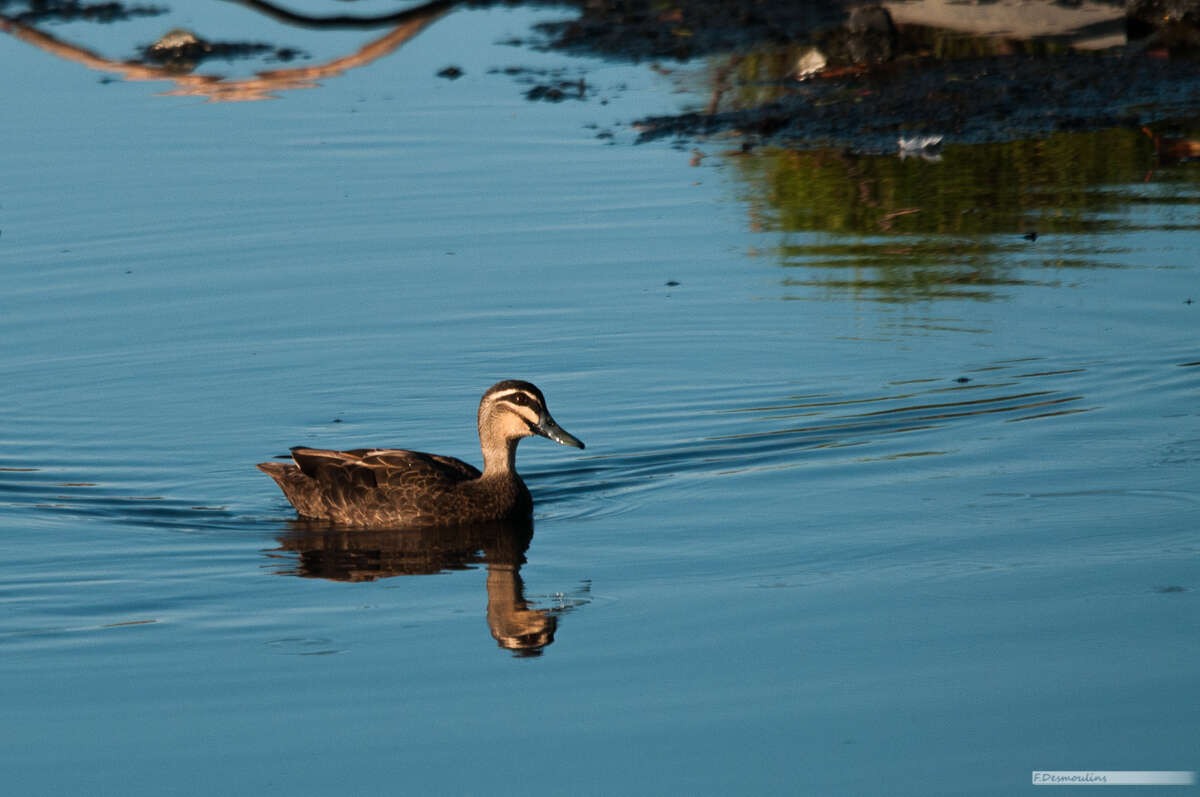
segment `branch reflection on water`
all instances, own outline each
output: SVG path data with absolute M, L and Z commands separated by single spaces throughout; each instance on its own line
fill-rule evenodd
M 149 49 L 160 54 L 156 60 L 166 60 L 166 63 L 110 59 L 81 46 L 57 38 L 15 18 L 0 14 L 0 30 L 65 60 L 81 64 L 94 70 L 117 75 L 127 81 L 170 81 L 177 85 L 162 96 L 205 96 L 209 101 L 252 101 L 272 98 L 276 92 L 319 87 L 318 82 L 368 64 L 394 51 L 459 4 L 450 0 L 439 0 L 400 12 L 375 17 L 332 16 L 325 18 L 292 13 L 276 5 L 255 0 L 233 0 L 274 18 L 299 26 L 322 29 L 368 29 L 395 25 L 394 30 L 361 46 L 353 52 L 315 66 L 260 71 L 253 78 L 231 79 L 219 74 L 188 74 L 193 65 L 187 59 L 161 59 L 162 53 L 172 42 L 181 42 L 184 48 L 195 49 L 195 43 L 201 40 L 186 31 L 172 30 L 160 43 L 163 47 Z
M 536 656 L 553 643 L 560 615 L 588 602 L 586 596 L 560 600 L 558 606 L 548 609 L 532 607 L 526 596 L 520 570 L 533 535 L 532 521 L 500 522 L 478 526 L 382 531 L 346 530 L 322 522 L 291 520 L 289 532 L 277 538 L 281 546 L 267 555 L 287 561 L 278 574 L 352 582 L 361 582 L 407 575 L 427 575 L 486 566 L 487 624 L 498 645 L 520 656 Z

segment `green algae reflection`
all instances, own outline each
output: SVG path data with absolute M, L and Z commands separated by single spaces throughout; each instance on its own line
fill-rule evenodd
M 831 150 L 799 151 L 769 148 L 726 156 L 741 182 L 752 229 L 783 234 L 773 250 L 789 273 L 783 282 L 792 298 L 819 298 L 820 293 L 853 293 L 882 302 L 954 298 L 990 299 L 1003 295 L 1006 286 L 1057 285 L 1072 279 L 1064 270 L 1110 265 L 1101 259 L 1104 245 L 1094 240 L 1081 247 L 1077 236 L 1097 236 L 1132 229 L 1131 206 L 1173 204 L 1195 206 L 1200 171 L 1195 164 L 1170 163 L 1170 147 L 1189 138 L 1164 139 L 1149 131 L 1115 129 L 1096 132 L 1061 134 L 1043 140 L 945 147 L 937 161 Z

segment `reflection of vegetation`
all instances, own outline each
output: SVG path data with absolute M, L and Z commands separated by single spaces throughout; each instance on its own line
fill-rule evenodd
M 1183 139 L 1163 139 L 1142 131 L 1117 129 L 1098 132 L 1059 134 L 1045 140 L 947 147 L 938 162 L 892 156 L 858 156 L 839 151 L 797 151 L 766 149 L 729 156 L 747 189 L 744 193 L 754 229 L 786 233 L 833 233 L 854 239 L 788 240 L 778 250 L 785 265 L 809 269 L 785 281 L 785 285 L 868 292 L 881 301 L 948 297 L 990 298 L 1000 286 L 1056 283 L 1057 277 L 1042 278 L 1016 274 L 1016 264 L 1037 245 L 1021 235 L 1098 233 L 1120 229 L 1125 223 L 1114 213 L 1132 203 L 1194 205 L 1194 192 L 1132 196 L 1118 187 L 1143 182 Z M 1056 268 L 1075 268 L 1081 263 L 1067 259 L 1053 261 Z M 1175 176 L 1197 182 L 1194 171 Z
M 983 241 L 964 243 L 918 240 L 911 242 L 901 239 L 888 242 L 877 241 L 853 244 L 786 245 L 779 248 L 784 265 L 805 268 L 801 275 L 785 278 L 782 284 L 789 288 L 817 288 L 836 293 L 864 293 L 880 301 L 943 298 L 967 298 L 984 300 L 994 298 L 995 289 L 1003 286 L 1048 284 L 1011 276 L 1009 267 L 998 260 L 997 255 L 1018 248 L 996 246 Z
M 889 258 L 886 252 L 876 252 L 864 259 L 846 258 L 843 248 L 833 247 L 811 249 L 806 247 L 784 247 L 784 265 L 806 268 L 805 278 L 785 278 L 781 284 L 787 288 L 823 289 L 828 294 L 841 295 L 848 292 L 881 302 L 897 302 L 946 298 L 988 300 L 996 298 L 996 288 L 1009 286 L 1056 285 L 1056 280 L 1040 281 L 1021 279 L 1008 275 L 1009 267 L 985 256 L 993 254 L 981 246 L 975 254 L 979 258 L 966 261 L 932 257 L 922 262 L 903 257 Z
M 734 159 L 741 175 L 755 189 L 749 200 L 755 218 L 767 228 L 786 231 L 811 230 L 846 233 L 913 232 L 948 234 L 1020 233 L 1035 218 L 1039 232 L 1083 232 L 1105 224 L 1094 217 L 1102 203 L 1114 204 L 1093 189 L 1097 186 L 1140 181 L 1153 167 L 1154 144 L 1149 137 L 1137 131 L 1119 129 L 1094 133 L 1060 134 L 1044 140 L 946 147 L 939 162 L 884 156 L 858 156 L 836 151 L 767 150 Z

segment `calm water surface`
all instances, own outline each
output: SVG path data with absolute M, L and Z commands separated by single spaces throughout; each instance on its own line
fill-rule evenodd
M 163 95 L 172 83 L 118 80 L 8 36 L 0 40 L 0 64 L 10 80 L 0 146 L 0 338 L 0 770 L 11 794 L 561 794 L 1015 794 L 1035 769 L 1197 770 L 1200 549 L 1200 281 L 1200 166 L 1157 160 L 1149 137 L 1126 130 L 946 151 L 941 162 L 786 152 L 727 153 L 735 144 L 633 147 L 621 124 L 649 112 L 704 102 L 655 72 L 498 45 L 554 13 L 459 11 L 436 22 L 391 55 L 267 102 L 223 103 Z M 479 460 L 473 418 L 481 390 L 508 376 L 536 381 L 561 424 L 589 445 L 582 453 L 535 439 L 521 445 L 520 464 L 537 502 L 536 529 L 473 529 L 448 535 L 356 534 L 303 526 L 255 463 L 296 446 L 396 445 Z M 174 17 L 43 29 L 117 60 L 176 24 L 302 47 L 317 63 L 383 34 L 287 29 L 229 4 Z M 583 74 L 596 93 L 584 102 L 528 103 L 510 65 Z M 451 62 L 466 71 L 456 82 L 434 76 Z

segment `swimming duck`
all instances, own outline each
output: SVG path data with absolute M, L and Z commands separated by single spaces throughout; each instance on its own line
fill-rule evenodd
M 339 524 L 379 528 L 442 525 L 463 525 L 530 516 L 532 509 L 531 495 L 514 467 L 517 444 L 522 438 L 538 434 L 561 444 L 583 449 L 585 444 L 561 428 L 549 414 L 542 391 L 528 381 L 506 380 L 493 385 L 483 394 L 478 411 L 478 428 L 484 464 L 483 471 L 455 458 L 399 449 L 363 449 L 337 451 L 298 447 L 290 449 L 294 463 L 264 462 L 256 466 L 274 479 L 301 517 L 329 520 Z

